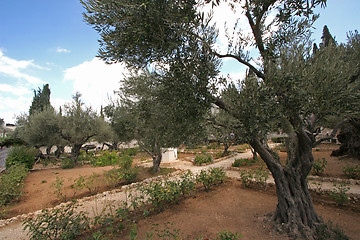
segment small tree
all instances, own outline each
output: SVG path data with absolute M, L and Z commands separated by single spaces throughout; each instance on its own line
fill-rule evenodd
M 108 125 L 103 119 L 98 117 L 96 113 L 90 107 L 86 107 L 80 99 L 81 95 L 80 93 L 76 93 L 73 97 L 73 102 L 70 104 L 64 106 L 63 111 L 64 116 L 61 116 L 60 127 L 60 136 L 69 142 L 71 146 L 71 159 L 76 162 L 83 144 L 93 137 L 102 133 L 108 129 Z
M 26 142 L 32 146 L 39 148 L 43 146 L 47 146 L 47 155 L 49 157 L 51 146 L 57 145 L 55 146 L 64 145 L 64 143 L 59 134 L 60 130 L 60 119 L 58 114 L 54 110 L 51 105 L 42 111 L 35 112 L 29 116 L 25 124 L 19 130 L 19 136 Z

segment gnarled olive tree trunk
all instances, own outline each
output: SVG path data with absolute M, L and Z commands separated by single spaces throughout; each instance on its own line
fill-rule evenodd
M 306 178 L 311 170 L 314 161 L 312 153 L 312 143 L 310 139 L 303 130 L 290 137 L 288 148 L 288 157 L 286 165 L 281 164 L 277 155 L 272 150 L 265 146 L 257 139 L 252 140 L 250 144 L 259 154 L 266 164 L 271 172 L 276 184 L 276 190 L 278 199 L 278 203 L 275 211 L 273 215 L 273 219 L 278 226 L 294 237 L 303 237 L 307 239 L 315 239 L 318 226 L 323 222 L 315 211 L 310 194 Z

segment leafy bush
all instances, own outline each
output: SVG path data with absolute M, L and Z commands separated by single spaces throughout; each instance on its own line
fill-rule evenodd
M 19 145 L 24 145 L 25 143 L 24 141 L 18 138 L 5 137 L 7 138 L 2 138 L 0 142 L 0 147 L 9 147 Z
M 93 156 L 93 152 L 88 152 L 87 154 L 85 150 L 80 150 L 80 155 L 78 156 L 78 160 L 79 162 L 90 161 L 91 163 Z
M 179 185 L 181 191 L 183 195 L 184 196 L 189 194 L 193 191 L 195 190 L 195 184 L 196 180 L 194 175 L 193 174 L 189 169 L 188 171 L 180 176 L 180 180 Z
M 213 156 L 210 154 L 205 154 L 201 155 L 197 155 L 194 160 L 194 165 L 200 165 L 213 162 Z
M 134 156 L 139 152 L 139 148 L 128 148 L 124 150 L 123 154 L 126 155 L 130 156 Z
M 17 163 L 21 163 L 25 165 L 28 169 L 32 169 L 34 164 L 35 164 L 35 158 L 38 153 L 38 150 L 34 148 L 25 147 L 19 146 L 14 146 L 10 151 L 6 160 L 6 167 L 8 168 L 13 165 Z
M 150 203 L 153 207 L 157 209 L 161 209 L 164 207 L 164 203 L 170 203 L 178 200 L 178 199 L 181 194 L 181 190 L 177 181 L 166 180 L 165 182 L 159 181 L 151 182 L 151 183 L 141 186 L 139 190 L 148 197 L 148 203 Z
M 196 177 L 196 182 L 201 183 L 202 183 L 206 191 L 210 190 L 211 186 L 221 184 L 219 183 L 223 183 L 226 177 L 226 173 L 225 173 L 224 169 L 220 168 L 211 168 L 207 170 L 201 170 L 199 174 Z
M 65 206 L 51 210 L 46 209 L 42 210 L 41 214 L 33 218 L 29 218 L 24 221 L 24 230 L 29 230 L 30 239 L 42 240 L 43 239 L 60 239 L 67 240 L 74 239 L 90 228 L 90 220 L 88 216 L 83 211 L 77 212 L 76 209 L 76 203 L 72 203 Z
M 325 158 L 321 158 L 323 159 L 317 159 L 315 160 L 313 165 L 312 172 L 314 175 L 318 175 L 318 176 L 322 174 L 324 171 L 327 165 L 327 160 L 326 162 Z
M 263 185 L 266 190 L 267 184 L 266 182 L 269 176 L 269 172 L 266 168 L 260 167 L 249 171 L 241 171 L 240 173 L 240 177 L 242 181 L 242 184 L 246 187 L 250 187 L 251 183 L 254 181 Z
M 350 188 L 347 184 L 343 183 L 339 183 L 339 184 L 334 183 L 334 185 L 333 189 L 329 192 L 329 195 L 333 200 L 334 198 L 335 202 L 341 205 L 348 202 L 349 201 L 349 197 L 347 193 L 350 189 Z
M 64 158 L 61 163 L 61 168 L 64 169 L 69 169 L 74 168 L 75 164 L 75 161 L 69 158 Z
M 255 164 L 256 161 L 253 159 L 247 158 L 243 158 L 241 159 L 235 159 L 234 164 L 233 162 L 232 167 L 250 166 L 254 164 Z
M 116 152 L 110 152 L 107 150 L 106 150 L 99 156 L 97 156 L 91 159 L 91 162 L 93 166 L 103 166 L 114 165 L 118 163 L 119 159 L 119 158 Z
M 359 164 L 355 166 L 346 166 L 343 170 L 344 174 L 348 177 L 352 179 L 360 179 L 360 164 Z
M 5 173 L 0 176 L 0 207 L 5 205 L 9 203 L 14 200 L 18 200 L 22 193 L 23 186 L 23 182 L 28 172 L 28 170 L 25 166 L 24 164 L 14 164 L 7 169 Z
M 122 155 L 119 159 L 118 164 L 122 170 L 129 170 L 131 167 L 133 163 L 133 158 L 129 155 Z

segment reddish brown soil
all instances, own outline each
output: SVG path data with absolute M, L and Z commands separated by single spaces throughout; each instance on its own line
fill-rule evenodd
M 216 188 L 209 192 L 201 192 L 197 194 L 195 198 L 187 198 L 177 205 L 172 205 L 162 212 L 138 221 L 137 225 L 138 229 L 138 239 L 145 239 L 147 233 L 157 233 L 152 229 L 155 223 L 159 225 L 156 229 L 161 230 L 165 229 L 165 224 L 170 223 L 169 227 L 171 231 L 177 229 L 182 233 L 181 239 L 195 239 L 199 236 L 214 239 L 217 233 L 226 230 L 240 233 L 243 237 L 240 239 L 247 240 L 278 239 L 284 240 L 289 238 L 285 235 L 282 235 L 273 230 L 270 224 L 265 222 L 265 215 L 275 210 L 277 199 L 274 191 L 263 192 L 258 190 L 242 188 L 240 182 L 236 180 L 231 180 L 225 184 Z M 358 224 L 360 220 L 360 213 L 328 206 L 323 206 L 319 204 L 315 204 L 316 209 L 326 222 L 330 220 L 336 225 L 343 229 L 345 233 L 353 239 L 358 239 L 360 235 L 360 228 Z M 113 239 L 126 239 L 128 232 L 121 235 Z

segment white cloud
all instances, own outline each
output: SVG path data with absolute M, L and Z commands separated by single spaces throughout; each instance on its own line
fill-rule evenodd
M 32 92 L 29 89 L 22 86 L 14 86 L 7 84 L 0 84 L 0 92 L 6 92 L 4 93 L 12 94 L 18 96 L 26 95 Z
M 15 123 L 16 117 L 16 115 L 20 115 L 22 113 L 28 113 L 29 107 L 31 104 L 32 98 L 30 97 L 18 97 L 16 98 L 4 97 L 0 95 L 0 102 L 3 104 L 0 104 L 0 118 L 4 119 L 6 123 Z
M 65 48 L 59 47 L 57 47 L 56 50 L 57 53 L 70 53 L 71 51 Z
M 81 64 L 65 70 L 64 80 L 69 81 L 73 81 L 73 85 L 74 93 L 77 91 L 82 94 L 82 99 L 86 105 L 91 106 L 95 109 L 99 111 L 101 105 L 107 105 L 108 101 L 108 96 L 114 96 L 113 91 L 118 90 L 120 86 L 119 82 L 123 79 L 125 75 L 129 73 L 124 64 L 113 64 L 109 65 L 102 61 L 97 58 L 95 58 L 90 61 L 87 61 Z
M 40 66 L 33 63 L 34 60 L 16 60 L 8 57 L 4 55 L 2 51 L 0 49 L 0 74 L 15 78 L 19 80 L 26 80 L 28 84 L 29 83 L 33 85 L 43 84 L 44 82 L 38 78 L 25 73 L 23 71 L 27 69 L 32 68 L 44 69 L 46 68 Z

